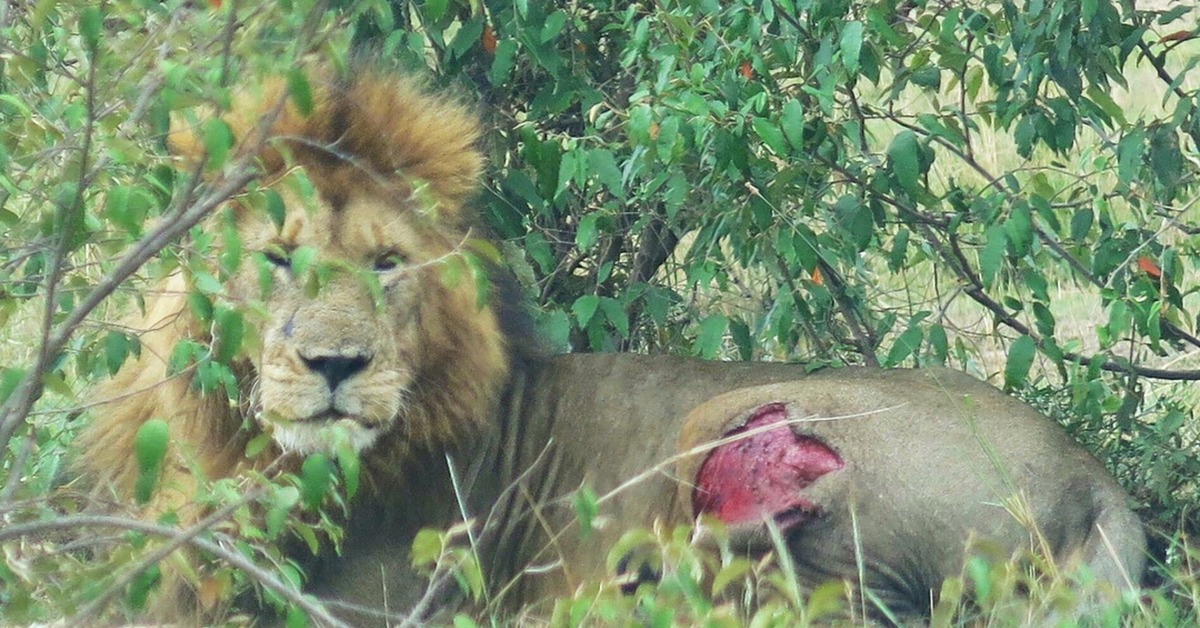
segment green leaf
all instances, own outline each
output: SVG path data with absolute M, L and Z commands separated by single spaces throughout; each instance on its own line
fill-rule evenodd
M 323 454 L 317 453 L 309 456 L 302 465 L 300 477 L 301 485 L 301 494 L 304 504 L 310 509 L 316 508 L 320 503 L 332 483 L 333 475 L 333 463 Z
M 361 462 L 360 457 L 347 438 L 343 438 L 337 443 L 336 450 L 337 461 L 342 473 L 346 489 L 346 497 L 353 498 L 356 494 L 359 487 L 361 471 Z
M 913 71 L 909 78 L 910 82 L 916 85 L 927 89 L 936 90 L 940 88 L 941 84 L 941 70 L 936 66 L 932 65 L 928 65 Z
M 803 105 L 797 99 L 791 99 L 783 106 L 782 113 L 780 118 L 782 130 L 788 141 L 794 149 L 799 150 L 803 149 L 804 113 Z
M 25 369 L 6 367 L 0 368 L 0 403 L 5 403 L 23 379 L 26 373 Z
M 675 148 L 679 140 L 680 116 L 668 116 L 663 119 L 659 128 L 659 135 L 657 139 L 656 146 L 660 158 L 665 159 L 671 159 L 675 152 Z
M 456 575 L 459 579 L 459 584 L 463 587 L 464 591 L 470 595 L 473 601 L 477 602 L 482 598 L 484 591 L 484 579 L 482 569 L 474 554 L 464 552 Z
M 920 153 L 919 143 L 916 134 L 911 131 L 905 130 L 895 136 L 887 152 L 892 171 L 901 187 L 908 195 L 914 195 L 919 191 L 920 163 L 919 159 Z
M 412 566 L 419 570 L 431 569 L 436 565 L 444 550 L 444 545 L 442 535 L 439 531 L 432 529 L 420 529 L 413 540 L 410 554 Z
M 1032 310 L 1035 316 L 1037 330 L 1042 337 L 1049 338 L 1054 336 L 1056 323 L 1054 315 L 1050 309 L 1046 304 L 1039 302 L 1032 303 Z
M 289 514 L 300 498 L 300 491 L 292 486 L 284 486 L 277 489 L 273 492 L 265 518 L 265 522 L 268 535 L 272 538 L 277 537 L 282 530 Z
M 0 103 L 5 103 L 17 109 L 17 113 L 24 117 L 29 117 L 33 115 L 33 110 L 23 101 L 12 94 L 0 94 Z
M 292 250 L 290 258 L 290 265 L 292 273 L 296 277 L 304 277 L 308 271 L 312 268 L 317 256 L 317 252 L 316 248 L 307 246 L 302 246 Z
M 726 565 L 719 570 L 715 576 L 711 588 L 712 594 L 714 597 L 722 595 L 731 583 L 743 581 L 752 572 L 754 565 L 747 559 L 740 557 L 735 557 Z
M 838 200 L 833 209 L 836 222 L 839 227 L 849 238 L 859 252 L 864 251 L 870 243 L 874 233 L 874 217 L 869 207 L 862 203 L 852 195 L 845 195 Z
M 859 61 L 863 43 L 864 25 L 857 21 L 852 21 L 845 24 L 840 38 L 839 47 L 842 57 L 842 63 L 850 74 L 858 73 Z
M 456 614 L 453 619 L 453 624 L 454 628 L 478 628 L 478 624 L 474 620 L 467 616 L 462 614 Z
M 498 42 L 489 76 L 491 83 L 496 86 L 503 85 L 508 79 L 515 64 L 518 47 L 517 41 L 512 39 L 505 39 Z
M 103 25 L 103 18 L 98 7 L 85 7 L 80 14 L 79 23 L 79 29 L 80 35 L 88 49 L 93 51 L 97 49 L 98 47 Z
M 193 363 L 204 352 L 203 348 L 194 341 L 190 340 L 184 340 L 177 342 L 168 361 L 168 375 L 174 375 L 180 373 Z
M 749 327 L 744 320 L 737 319 L 731 319 L 729 326 L 730 336 L 738 350 L 739 358 L 744 361 L 749 361 L 753 359 L 753 348 L 752 339 Z
M 204 123 L 203 130 L 203 141 L 207 158 L 206 168 L 217 169 L 224 165 L 235 140 L 231 129 L 227 123 L 219 118 L 211 118 Z
M 948 337 L 944 327 L 939 324 L 931 324 L 928 330 L 927 337 L 930 352 L 939 364 L 945 365 L 949 351 L 949 346 Z
M 1071 239 L 1076 242 L 1082 242 L 1087 236 L 1091 229 L 1094 219 L 1093 209 L 1090 206 L 1076 210 L 1071 219 L 1070 227 Z
M 889 256 L 888 263 L 889 270 L 893 272 L 899 272 L 905 265 L 907 258 L 907 252 L 910 235 L 910 230 L 901 227 L 897 232 L 893 240 L 893 245 Z
M 539 336 L 543 338 L 549 347 L 554 350 L 569 350 L 570 319 L 566 312 L 557 309 L 545 313 L 538 318 L 538 326 Z
M 1005 231 L 1012 254 L 1016 257 L 1020 257 L 1029 253 L 1034 237 L 1031 211 L 1027 203 L 1019 202 L 1013 207 L 1009 218 L 1004 224 Z
M 597 222 L 600 215 L 596 212 L 585 214 L 580 220 L 576 235 L 576 245 L 582 251 L 586 251 L 595 245 L 599 238 L 599 234 Z
M 241 348 L 245 328 L 243 315 L 235 309 L 226 307 L 218 307 L 214 314 L 214 328 L 217 345 L 215 359 L 219 362 L 229 364 Z
M 1088 87 L 1087 92 L 1088 97 L 1099 106 L 1101 110 L 1110 116 L 1118 125 L 1123 127 L 1129 125 L 1125 116 L 1123 107 L 1116 103 L 1109 93 L 1097 85 L 1093 84 Z
M 129 605 L 134 609 L 139 610 L 143 610 L 150 595 L 160 580 L 161 576 L 161 570 L 158 564 L 153 564 L 142 572 L 136 575 L 129 586 L 127 598 Z
M 1184 2 L 1163 12 L 1155 21 L 1160 25 L 1165 25 L 1175 21 L 1194 10 L 1195 6 L 1191 3 Z M 1169 6 L 1169 3 L 1162 5 Z
M 622 338 L 628 338 L 630 330 L 629 327 L 628 314 L 620 301 L 609 297 L 600 297 L 600 309 L 604 312 L 605 316 L 615 327 Z
M 169 443 L 169 429 L 167 423 L 160 419 L 150 419 L 141 426 L 135 435 L 135 456 L 141 471 L 146 472 L 158 468 L 164 458 Z
M 1123 301 L 1115 301 L 1110 305 L 1109 320 L 1105 327 L 1112 344 L 1124 337 L 1130 330 L 1132 326 L 1133 314 L 1129 306 Z
M 207 324 L 212 320 L 214 309 L 213 301 L 206 294 L 199 292 L 189 292 L 187 299 L 189 308 L 199 321 Z
M 195 289 L 205 294 L 222 294 L 224 290 L 223 286 L 217 278 L 205 270 L 199 269 L 193 269 L 191 278 Z
M 605 149 L 596 149 L 587 152 L 589 170 L 596 175 L 598 180 L 615 196 L 620 199 L 624 199 L 625 193 L 622 175 L 612 152 Z
M 285 628 L 307 628 L 310 624 L 307 612 L 301 608 L 294 606 L 288 606 L 287 613 L 285 620 Z
M 592 533 L 595 519 L 599 512 L 599 505 L 597 496 L 592 488 L 587 485 L 583 485 L 576 493 L 574 497 L 574 504 L 577 516 L 580 526 L 580 533 L 582 538 L 587 539 Z
M 682 173 L 676 172 L 670 176 L 666 184 L 666 188 L 662 198 L 664 203 L 668 218 L 674 219 L 680 209 L 688 199 L 688 196 L 691 190 L 686 178 Z
M 911 356 L 919 349 L 924 338 L 924 333 L 920 325 L 914 321 L 897 339 L 885 359 L 883 366 L 888 367 L 892 367 L 898 365 Z
M 593 317 L 599 306 L 600 301 L 600 297 L 596 295 L 583 295 L 576 300 L 572 306 L 572 310 L 577 320 L 580 329 L 586 328 Z
M 563 153 L 558 164 L 558 171 L 556 179 L 556 184 L 553 196 L 558 199 L 568 187 L 576 181 L 580 168 L 576 150 L 568 150 Z
M 287 81 L 289 96 L 299 112 L 303 117 L 307 117 L 312 113 L 314 106 L 314 100 L 310 84 L 304 71 L 300 68 L 294 68 L 287 74 Z
M 643 104 L 634 107 L 630 110 L 628 122 L 628 133 L 630 138 L 635 145 L 648 145 L 652 143 L 651 130 L 653 123 L 653 111 L 647 106 Z
M 1182 176 L 1183 158 L 1176 133 L 1173 129 L 1159 128 L 1152 135 L 1149 142 L 1150 146 L 1149 160 L 1151 169 L 1155 176 L 1155 181 L 1165 189 L 1171 189 L 1175 187 Z
M 108 191 L 105 203 L 105 213 L 109 219 L 135 237 L 140 236 L 148 211 L 153 205 L 152 197 L 144 189 L 128 186 L 117 186 Z
M 796 260 L 802 269 L 810 273 L 817 267 L 819 246 L 817 235 L 805 224 L 796 224 L 792 234 L 792 242 Z
M 1022 116 L 1018 122 L 1013 132 L 1013 138 L 1016 144 L 1018 154 L 1023 158 L 1027 159 L 1031 157 L 1033 149 L 1034 143 L 1038 138 L 1038 130 L 1037 121 L 1041 117 L 1031 114 Z
M 255 458 L 265 450 L 269 446 L 272 441 L 271 435 L 265 432 L 257 435 L 248 442 L 245 449 L 245 457 L 250 459 Z
M 104 342 L 104 347 L 105 365 L 109 375 L 114 375 L 118 372 L 128 356 L 130 348 L 129 337 L 122 333 L 118 332 L 109 332 L 106 336 Z
M 985 233 L 985 245 L 979 254 L 979 260 L 981 275 L 985 287 L 993 284 L 1002 265 L 1007 247 L 1007 233 L 1002 225 L 991 225 Z
M 694 345 L 696 354 L 708 359 L 714 358 L 721 347 L 723 343 L 725 333 L 728 326 L 728 318 L 722 315 L 711 315 L 700 323 L 697 337 Z
M 447 50 L 451 59 L 457 59 L 463 57 L 469 51 L 480 44 L 483 32 L 484 24 L 482 15 L 463 21 Z
M 272 189 L 266 189 L 263 192 L 266 203 L 266 210 L 270 218 L 275 225 L 277 229 L 282 229 L 286 219 L 286 206 L 280 194 L 276 191 Z
M 543 24 L 539 38 L 541 43 L 548 42 L 560 33 L 567 21 L 568 16 L 563 10 L 556 10 L 548 16 Z
M 427 0 L 424 5 L 424 9 L 425 15 L 429 22 L 433 24 L 439 23 L 445 15 L 450 0 Z
M 1036 342 L 1029 336 L 1023 335 L 1012 343 L 1009 349 L 1005 370 L 1005 387 L 1011 389 L 1024 384 L 1037 351 Z
M 783 156 L 788 154 L 787 145 L 783 132 L 767 118 L 755 117 L 752 121 L 752 125 L 756 133 L 769 148 L 777 155 Z
M 169 441 L 169 429 L 166 422 L 160 419 L 151 419 L 142 425 L 135 436 L 134 451 L 139 468 L 139 476 L 135 483 L 135 497 L 139 503 L 147 503 L 150 499 L 156 486 Z

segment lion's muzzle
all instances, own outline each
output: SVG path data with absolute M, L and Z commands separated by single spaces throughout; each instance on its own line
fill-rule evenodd
M 303 453 L 329 450 L 346 441 L 356 450 L 362 450 L 374 444 L 380 434 L 387 429 L 400 411 L 403 383 L 397 373 L 382 368 L 373 348 L 328 333 L 324 341 L 290 349 L 291 359 L 275 362 L 291 366 L 282 368 L 267 365 L 262 369 L 263 410 L 259 416 L 272 432 L 275 439 L 285 450 Z M 310 341 L 315 334 L 310 328 L 308 335 Z

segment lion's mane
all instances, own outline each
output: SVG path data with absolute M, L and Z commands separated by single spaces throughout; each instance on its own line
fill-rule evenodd
M 435 202 L 422 222 L 429 232 L 426 240 L 450 247 L 468 237 L 474 219 L 464 207 L 476 189 L 483 159 L 476 145 L 481 133 L 477 120 L 463 104 L 431 92 L 416 80 L 390 72 L 362 70 L 349 79 L 328 79 L 329 72 L 315 72 L 312 110 L 305 116 L 288 100 L 286 84 L 279 80 L 236 97 L 231 111 L 224 115 L 243 153 L 253 152 L 265 182 L 293 167 L 303 167 L 323 198 L 337 202 L 372 185 L 396 199 L 412 199 L 417 185 Z M 171 432 L 173 482 L 165 482 L 152 507 L 159 511 L 186 503 L 192 494 L 196 469 L 211 478 L 226 477 L 255 462 L 245 460 L 245 446 L 259 428 L 248 416 L 248 403 L 231 404 L 221 395 L 200 395 L 186 374 L 169 376 L 167 361 L 177 341 L 210 338 L 188 309 L 186 280 L 178 273 L 167 278 L 147 300 L 143 313 L 127 324 L 140 332 L 141 353 L 94 393 L 101 403 L 77 440 L 78 466 L 96 485 L 112 487 L 124 500 L 130 498 L 139 470 L 131 453 L 139 427 L 152 418 L 166 419 Z M 418 306 L 419 363 L 409 365 L 416 374 L 400 420 L 363 456 L 364 468 L 396 477 L 414 448 L 432 450 L 465 440 L 472 429 L 493 415 L 497 394 L 508 374 L 508 352 L 498 304 L 480 308 L 472 281 L 450 286 L 432 269 L 422 275 Z M 173 131 L 168 144 L 188 169 L 204 156 L 203 144 L 192 128 Z M 259 378 L 248 359 L 236 364 L 244 402 Z M 414 212 L 397 201 L 396 212 Z

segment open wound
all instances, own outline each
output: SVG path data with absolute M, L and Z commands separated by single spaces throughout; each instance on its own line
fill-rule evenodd
M 759 407 L 745 424 L 722 435 L 730 438 L 777 422 L 780 426 L 719 446 L 710 453 L 701 467 L 696 479 L 692 497 L 694 516 L 704 513 L 714 515 L 729 525 L 757 522 L 769 516 L 784 530 L 806 522 L 819 508 L 802 494 L 802 490 L 823 475 L 843 468 L 844 463 L 840 456 L 817 438 L 795 434 L 784 421 L 788 418 L 784 403 L 773 403 Z

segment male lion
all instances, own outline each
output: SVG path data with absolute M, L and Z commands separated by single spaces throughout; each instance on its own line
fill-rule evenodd
M 425 584 L 411 568 L 410 547 L 417 530 L 475 516 L 483 566 L 494 591 L 504 586 L 513 604 L 532 604 L 603 574 L 605 548 L 627 527 L 713 516 L 727 524 L 736 545 L 748 551 L 769 550 L 772 527 L 784 537 L 800 581 L 811 586 L 833 578 L 868 588 L 891 613 L 927 613 L 944 577 L 960 573 L 969 544 L 983 538 L 1014 554 L 1036 544 L 1064 566 L 1086 565 L 1097 579 L 1121 590 L 1136 586 L 1144 565 L 1144 535 L 1121 490 L 1100 465 L 1048 418 L 986 384 L 950 370 L 831 369 L 809 374 L 802 366 L 621 355 L 537 356 L 510 331 L 515 316 L 497 296 L 481 308 L 474 282 L 447 280 L 444 266 L 474 233 L 464 205 L 476 190 L 483 160 L 475 147 L 480 127 L 464 107 L 387 73 L 360 71 L 357 76 L 316 85 L 311 115 L 273 104 L 284 99 L 280 85 L 240 99 L 226 120 L 240 139 L 266 126 L 273 140 L 260 150 L 261 186 L 277 188 L 286 204 L 286 217 L 231 204 L 244 248 L 263 257 L 244 265 L 226 287 L 231 302 L 265 300 L 253 350 L 240 364 L 242 403 L 237 406 L 196 392 L 183 377 L 169 378 L 166 359 L 178 339 L 207 337 L 186 303 L 184 280 L 172 277 L 164 294 L 147 300 L 141 357 L 125 366 L 99 396 L 108 400 L 79 438 L 81 464 L 89 475 L 129 499 L 139 472 L 130 450 L 139 427 L 154 416 L 167 420 L 172 438 L 170 458 L 149 515 L 187 507 L 196 463 L 209 478 L 230 477 L 262 464 L 244 457 L 246 442 L 266 430 L 283 452 L 324 452 L 340 437 L 361 451 L 366 481 L 352 504 L 342 555 L 325 555 L 311 574 L 310 591 L 356 605 L 402 613 L 419 602 Z M 602 506 L 614 522 L 585 541 L 569 529 L 576 517 L 568 496 L 584 483 L 614 497 Z M 333 267 L 317 291 L 293 266 L 302 249 Z M 192 161 L 203 151 L 185 130 L 172 136 L 173 150 Z M 316 193 L 310 203 L 286 183 L 302 173 Z M 1005 508 L 1016 503 L 1029 515 L 1020 523 Z M 266 264 L 272 280 L 264 283 L 255 271 Z

